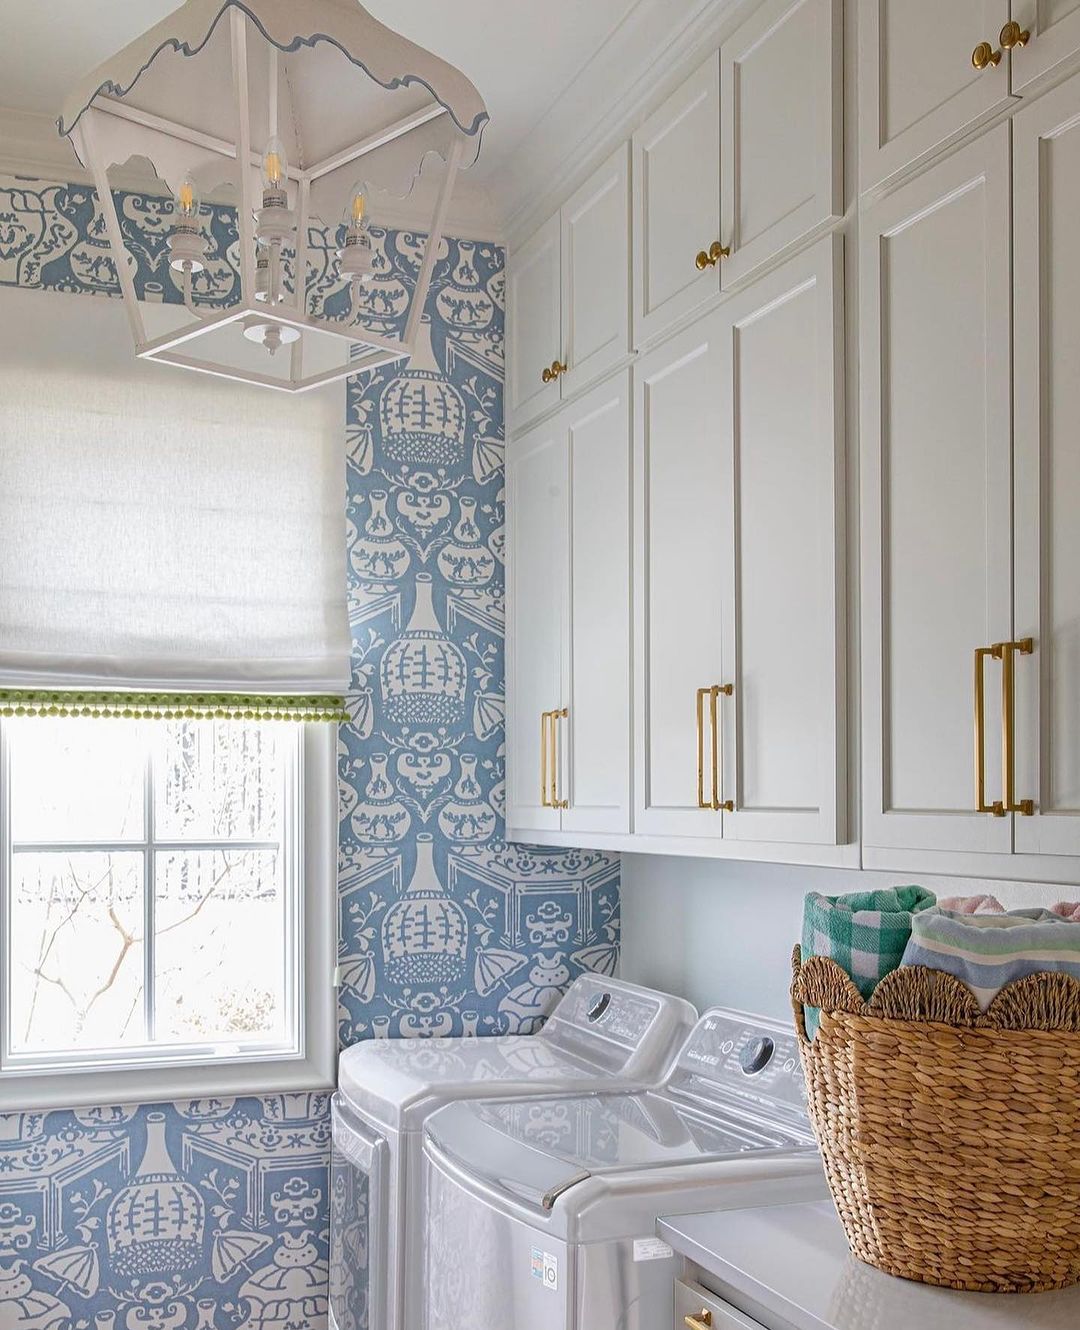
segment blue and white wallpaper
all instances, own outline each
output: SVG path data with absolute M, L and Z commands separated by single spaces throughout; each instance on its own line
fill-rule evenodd
M 349 725 L 340 729 L 340 1040 L 536 1031 L 561 989 L 583 968 L 614 970 L 620 941 L 618 861 L 595 852 L 539 849 L 505 842 L 503 357 L 504 255 L 497 245 L 444 240 L 428 299 L 421 348 L 411 362 L 350 383 L 347 411 L 349 600 L 354 646 Z M 0 1116 L 0 1330 L 323 1330 L 327 1321 L 329 1096 L 268 1093 L 259 1097 Z M 0 284 L 117 296 L 118 291 L 96 196 L 85 186 L 0 178 Z M 117 195 L 141 299 L 177 301 L 166 263 L 170 205 L 154 196 Z M 381 330 L 400 330 L 420 261 L 423 236 L 373 228 L 377 277 L 365 291 L 365 319 Z M 344 317 L 350 296 L 333 274 L 334 232 L 312 229 L 312 296 L 324 317 Z M 231 209 L 214 208 L 207 275 L 232 300 L 238 234 Z

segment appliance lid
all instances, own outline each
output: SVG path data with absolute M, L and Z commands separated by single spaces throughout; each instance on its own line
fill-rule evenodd
M 448 1105 L 431 1116 L 424 1134 L 438 1149 L 479 1180 L 541 1210 L 550 1209 L 560 1194 L 584 1179 L 599 1174 L 738 1157 L 749 1152 L 812 1152 L 813 1142 L 734 1111 L 705 1114 L 653 1092 L 561 1095 L 531 1100 L 484 1100 Z
M 631 1088 L 658 1083 L 697 1017 L 695 1009 L 684 1000 L 601 975 L 587 974 L 575 979 L 538 1034 L 530 1034 L 531 1021 L 521 1034 L 462 1038 L 369 1040 L 343 1051 L 339 1063 L 339 1089 L 354 1109 L 380 1124 L 399 1130 L 415 1130 L 438 1102 L 484 1095 L 573 1093 L 608 1087 Z

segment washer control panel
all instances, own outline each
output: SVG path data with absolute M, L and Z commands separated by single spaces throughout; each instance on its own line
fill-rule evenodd
M 802 1118 L 805 1114 L 804 1076 L 796 1036 L 780 1023 L 714 1008 L 702 1015 L 685 1043 L 670 1083 L 672 1090 L 687 1093 L 697 1098 L 736 1097 L 773 1115 L 779 1107 L 789 1114 L 794 1110 Z

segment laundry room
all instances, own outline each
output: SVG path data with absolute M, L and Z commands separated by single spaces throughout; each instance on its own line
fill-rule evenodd
M 11 0 L 0 45 L 0 1330 L 1076 1330 L 1080 1317 L 1080 392 L 1080 3 L 1072 0 L 441 0 Z

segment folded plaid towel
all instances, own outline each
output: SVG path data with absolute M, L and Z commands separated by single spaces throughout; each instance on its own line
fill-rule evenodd
M 821 956 L 832 959 L 848 973 L 864 998 L 869 998 L 880 980 L 899 965 L 910 936 L 912 915 L 935 905 L 936 899 L 933 893 L 919 886 L 912 885 L 831 897 L 812 892 L 805 897 L 802 943 L 802 957 Z M 808 1036 L 813 1039 L 818 1026 L 819 1009 L 806 1007 L 804 1011 Z
M 903 955 L 903 965 L 921 965 L 953 974 L 971 989 L 984 1012 L 996 994 L 1011 981 L 1040 971 L 1068 972 L 1080 980 L 1080 924 L 1043 909 L 1022 909 L 999 915 L 961 915 L 937 908 L 924 911 L 913 918 L 911 936 Z

